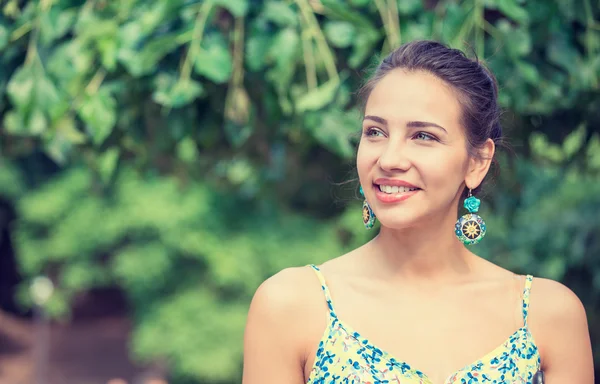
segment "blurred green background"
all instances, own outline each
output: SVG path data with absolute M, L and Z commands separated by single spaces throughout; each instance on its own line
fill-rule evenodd
M 486 62 L 499 79 L 504 128 L 513 149 L 500 155 L 500 167 L 486 187 L 482 205 L 489 230 L 484 242 L 473 251 L 513 271 L 559 280 L 574 290 L 586 306 L 598 364 L 600 359 L 600 12 L 597 0 L 424 0 L 47 0 L 33 1 L 1 0 L 0 7 L 0 224 L 4 233 L 1 259 L 14 258 L 19 279 L 4 285 L 4 305 L 17 315 L 31 306 L 28 287 L 33 277 L 46 274 L 57 286 L 45 309 L 58 321 L 69 322 L 74 301 L 92 291 L 110 288 L 123 292 L 133 324 L 129 346 L 130 358 L 138 363 L 164 361 L 172 383 L 235 383 L 240 381 L 243 329 L 250 300 L 259 283 L 284 267 L 323 262 L 367 241 L 374 234 L 363 229 L 354 168 L 355 145 L 360 119 L 355 92 L 380 58 L 401 43 L 426 37 L 444 42 Z

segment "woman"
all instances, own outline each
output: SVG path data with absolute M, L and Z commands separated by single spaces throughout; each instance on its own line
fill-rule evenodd
M 497 87 L 493 75 L 479 63 L 469 59 L 461 52 L 431 41 L 418 41 L 404 45 L 386 57 L 362 91 L 365 102 L 362 133 L 357 156 L 357 168 L 365 203 L 363 212 L 365 225 L 369 228 L 376 217 L 382 224 L 378 236 L 364 246 L 318 266 L 285 269 L 261 284 L 251 304 L 245 336 L 243 384 L 298 383 L 538 383 L 544 378 L 546 384 L 593 384 L 593 363 L 585 311 L 580 301 L 569 289 L 555 281 L 516 275 L 475 255 L 464 245 L 478 242 L 485 233 L 485 224 L 475 213 L 480 203 L 475 196 L 494 159 L 496 145 L 502 141 L 497 100 Z M 456 221 L 461 200 L 471 213 Z

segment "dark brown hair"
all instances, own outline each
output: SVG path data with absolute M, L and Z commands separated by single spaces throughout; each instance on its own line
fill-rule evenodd
M 467 140 L 467 150 L 470 156 L 479 157 L 478 151 L 488 138 L 492 139 L 498 148 L 503 146 L 502 128 L 499 120 L 501 112 L 497 102 L 498 90 L 497 82 L 493 74 L 477 59 L 470 59 L 460 50 L 450 48 L 438 42 L 425 40 L 406 43 L 389 54 L 379 65 L 372 76 L 359 91 L 359 97 L 364 107 L 370 94 L 379 81 L 394 69 L 404 69 L 408 71 L 425 71 L 434 75 L 448 84 L 456 91 L 462 110 L 461 123 L 465 129 Z M 474 193 L 481 189 L 477 188 Z

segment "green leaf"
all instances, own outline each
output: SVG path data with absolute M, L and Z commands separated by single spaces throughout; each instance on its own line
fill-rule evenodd
M 254 130 L 252 125 L 248 124 L 239 124 L 232 121 L 228 121 L 224 123 L 224 130 L 230 143 L 236 148 L 240 148 L 251 136 Z
M 563 277 L 567 267 L 566 258 L 556 255 L 551 257 L 544 263 L 540 272 L 540 275 L 553 280 L 560 281 Z
M 596 171 L 600 171 L 600 137 L 597 133 L 592 136 L 589 142 L 588 147 L 586 153 L 588 165 L 591 169 Z
M 351 23 L 342 21 L 332 21 L 326 23 L 324 27 L 324 32 L 326 36 L 333 46 L 340 48 L 345 48 L 352 45 L 356 35 L 356 31 L 354 27 Z
M 176 151 L 177 153 L 177 157 L 182 161 L 186 163 L 194 163 L 198 158 L 199 154 L 196 143 L 190 137 L 186 137 L 178 143 Z
M 294 60 L 295 56 L 299 51 L 300 38 L 296 30 L 292 28 L 287 28 L 282 30 L 277 34 L 270 47 L 268 54 L 269 59 L 275 62 L 280 67 L 286 66 Z
M 321 145 L 343 158 L 348 159 L 354 156 L 354 145 L 352 144 L 353 134 L 359 130 L 359 114 L 357 110 L 345 111 L 336 109 L 324 111 L 318 114 L 314 113 L 307 114 L 306 126 Z
M 349 0 L 349 3 L 356 7 L 363 7 L 367 5 L 372 1 L 370 0 Z
M 562 34 L 557 34 L 550 39 L 547 44 L 547 59 L 552 63 L 559 66 L 564 70 L 569 73 L 577 71 L 578 65 L 575 65 L 580 62 L 580 56 L 573 45 L 567 41 L 567 37 Z
M 3 127 L 2 127 L 4 131 L 10 134 L 18 135 L 23 134 L 27 132 L 25 126 L 22 115 L 14 111 L 10 111 L 5 114 L 3 123 Z
M 11 111 L 7 112 L 4 118 L 4 127 L 5 131 L 13 135 L 26 136 L 39 136 L 46 130 L 48 125 L 45 116 L 39 109 L 35 109 L 33 112 L 26 116 L 17 111 Z
M 52 7 L 49 11 L 45 12 L 40 15 L 40 40 L 43 45 L 48 45 L 52 42 L 62 37 L 72 28 L 75 23 L 77 15 L 75 9 L 63 10 L 56 7 Z
M 193 80 L 183 81 L 168 75 L 160 75 L 155 81 L 156 89 L 153 94 L 153 100 L 159 104 L 167 107 L 178 108 L 188 104 L 197 98 L 203 95 L 204 91 L 201 84 Z
M 87 136 L 79 130 L 77 128 L 76 123 L 71 115 L 68 114 L 63 116 L 60 120 L 56 121 L 54 124 L 55 131 L 61 135 L 70 142 L 74 144 L 84 144 L 87 140 Z
M 44 75 L 36 77 L 36 103 L 38 107 L 54 118 L 56 110 L 61 110 L 64 105 L 64 100 L 62 100 L 58 89 L 51 79 Z
M 521 24 L 527 24 L 529 21 L 529 16 L 527 11 L 515 0 L 501 0 L 494 3 L 500 11 L 509 18 Z
M 93 68 L 97 53 L 84 44 L 79 40 L 73 39 L 59 45 L 55 45 L 49 58 L 46 65 L 46 69 L 51 76 L 61 85 L 64 92 L 73 97 L 81 91 L 83 77 L 89 76 L 89 72 Z
M 48 139 L 44 146 L 44 149 L 47 155 L 57 164 L 63 166 L 67 164 L 68 160 L 73 148 L 73 144 L 70 140 L 60 133 L 55 132 L 49 140 Z
M 0 51 L 4 49 L 7 45 L 9 41 L 9 32 L 7 28 L 1 23 L 0 24 Z
M 35 83 L 36 73 L 32 65 L 24 66 L 17 70 L 10 80 L 7 87 L 7 93 L 10 100 L 18 109 L 25 111 L 35 102 L 34 98 L 35 94 Z
M 447 4 L 443 4 L 443 17 L 437 17 L 435 21 L 436 25 L 435 30 L 438 31 L 439 36 L 450 42 L 452 46 L 457 46 L 462 43 L 459 33 L 467 19 L 468 13 L 464 11 L 461 6 L 453 2 Z
M 0 156 L 0 195 L 11 200 L 15 200 L 26 191 L 23 175 L 20 170 L 12 161 L 8 161 L 4 158 Z
M 248 11 L 249 5 L 248 0 L 211 0 L 214 4 L 222 7 L 228 10 L 232 14 L 237 17 L 241 17 L 246 15 Z
M 7 92 L 10 99 L 17 109 L 23 116 L 23 121 L 36 124 L 41 122 L 40 116 L 29 116 L 33 111 L 46 117 L 56 118 L 57 112 L 64 111 L 65 101 L 61 99 L 58 89 L 48 77 L 39 63 L 35 62 L 33 64 L 24 66 L 17 70 L 9 82 L 7 88 Z M 28 129 L 29 132 L 39 131 L 35 129 Z
M 195 60 L 195 69 L 197 73 L 204 76 L 217 83 L 224 83 L 228 81 L 232 73 L 232 58 L 226 43 L 220 36 L 212 35 L 205 38 L 199 52 L 198 56 Z
M 344 3 L 337 0 L 322 0 L 323 6 L 325 7 L 325 11 L 327 18 L 333 21 L 343 21 L 348 22 L 355 26 L 357 30 L 361 33 L 365 32 L 370 33 L 377 30 L 371 18 L 361 12 L 348 7 Z
M 175 33 L 169 33 L 153 39 L 142 44 L 139 49 L 137 45 L 120 47 L 117 55 L 120 62 L 122 62 L 131 74 L 136 77 L 141 77 L 159 69 L 158 64 L 166 55 L 178 49 L 181 44 L 177 43 L 182 35 L 186 34 L 186 30 Z
M 398 11 L 402 15 L 412 15 L 419 12 L 423 9 L 423 0 L 397 0 Z
M 96 94 L 86 96 L 78 110 L 79 115 L 86 125 L 86 129 L 92 138 L 93 143 L 98 146 L 102 144 L 111 133 L 116 123 L 116 101 L 106 89 L 101 88 Z
M 376 32 L 372 33 L 367 33 L 359 30 L 356 37 L 354 42 L 353 51 L 348 60 L 348 63 L 351 68 L 357 68 L 361 66 L 365 61 L 368 57 L 373 57 L 373 51 L 380 35 Z
M 102 181 L 106 184 L 108 184 L 112 178 L 117 168 L 118 163 L 120 154 L 120 150 L 114 147 L 109 149 L 103 153 L 98 155 L 97 162 L 98 171 L 100 175 Z
M 46 117 L 43 112 L 36 108 L 29 116 L 28 127 L 29 132 L 36 134 L 40 134 L 45 131 L 48 127 L 48 122 Z
M 293 113 L 293 107 L 289 99 L 290 85 L 297 68 L 300 49 L 300 38 L 295 28 L 287 28 L 280 31 L 274 38 L 267 55 L 267 59 L 269 63 L 275 63 L 274 67 L 268 70 L 266 78 L 275 88 L 282 113 L 287 115 Z
M 250 70 L 255 72 L 264 68 L 267 63 L 267 55 L 270 49 L 273 37 L 263 32 L 258 32 L 248 37 L 245 49 L 245 56 L 246 64 Z
M 306 93 L 297 99 L 295 104 L 297 113 L 303 113 L 310 110 L 317 110 L 322 108 L 333 101 L 339 88 L 340 83 L 338 79 L 331 79 L 317 88 Z
M 431 35 L 431 23 L 420 22 L 418 23 L 406 23 L 401 25 L 402 37 L 405 41 L 419 40 L 428 39 Z
M 239 185 L 247 181 L 254 176 L 255 171 L 251 164 L 247 160 L 243 159 L 235 159 L 228 164 L 227 171 L 227 177 L 230 182 L 235 185 Z
M 97 45 L 100 55 L 101 62 L 106 69 L 111 72 L 116 68 L 117 61 L 118 57 L 119 45 L 119 41 L 117 36 L 112 37 L 104 38 L 97 40 Z
M 577 152 L 581 149 L 585 141 L 586 135 L 586 131 L 585 124 L 582 124 L 575 130 L 568 135 L 565 139 L 563 143 L 562 148 L 564 153 L 567 158 L 571 158 Z
M 298 15 L 292 10 L 290 6 L 283 2 L 279 1 L 268 1 L 265 5 L 262 15 L 264 18 L 282 27 L 292 26 L 296 26 L 298 23 Z
M 527 62 L 519 60 L 516 64 L 520 74 L 527 82 L 533 85 L 538 85 L 541 78 L 537 68 L 533 65 Z
M 531 36 L 526 28 L 522 27 L 516 27 L 503 18 L 497 24 L 497 28 L 502 34 L 505 45 L 506 51 L 510 57 L 515 59 L 529 54 L 532 49 L 532 43 Z
M 543 159 L 558 163 L 562 162 L 564 159 L 564 155 L 562 149 L 558 145 L 550 143 L 547 138 L 544 134 L 537 132 L 533 132 L 530 137 L 530 146 L 535 156 Z

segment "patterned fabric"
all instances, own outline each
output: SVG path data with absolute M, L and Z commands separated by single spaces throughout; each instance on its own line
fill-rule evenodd
M 310 265 L 319 278 L 329 309 L 328 326 L 319 344 L 315 360 L 307 384 L 433 384 L 431 380 L 422 372 L 374 345 L 338 318 L 334 309 L 328 287 L 322 274 L 317 266 Z M 531 384 L 533 376 L 540 368 L 540 356 L 527 325 L 530 289 L 533 277 L 528 274 L 524 290 L 522 309 L 524 325 L 513 333 L 506 341 L 484 356 L 449 376 L 442 384 L 461 383 L 469 384 L 480 383 L 496 384 L 505 383 Z

